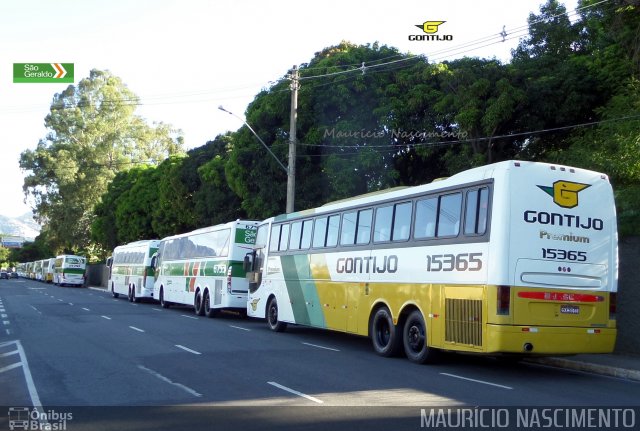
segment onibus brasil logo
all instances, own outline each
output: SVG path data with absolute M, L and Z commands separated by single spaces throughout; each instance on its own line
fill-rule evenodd
M 559 206 L 565 208 L 573 208 L 578 206 L 578 193 L 591 185 L 567 181 L 558 180 L 558 181 L 554 182 L 552 186 L 544 186 L 538 185 L 539 188 L 548 194 L 553 197 L 553 202 Z

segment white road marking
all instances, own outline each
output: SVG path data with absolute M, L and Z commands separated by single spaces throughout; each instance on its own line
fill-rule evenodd
M 511 387 L 493 383 L 485 381 L 469 378 L 456 375 L 447 373 L 440 373 L 441 375 L 445 375 L 451 377 L 474 382 L 493 386 L 511 390 L 511 389 L 514 389 Z
M 177 347 L 184 350 L 194 354 L 200 355 L 201 353 L 197 351 L 193 350 L 181 345 L 174 345 Z
M 3 323 L 5 325 L 9 325 L 10 323 L 10 321 L 4 320 Z
M 231 325 L 228 326 L 230 327 L 246 331 L 251 331 L 250 329 L 237 326 Z
M 152 310 L 159 311 L 163 311 L 160 309 L 156 308 L 152 308 Z
M 3 367 L 4 368 L 0 368 L 0 373 L 8 371 L 22 366 L 22 363 L 20 362 Z
M 90 311 L 90 309 L 82 307 L 82 309 L 86 311 Z
M 8 315 L 6 314 L 0 314 L 0 318 L 8 318 Z
M 136 331 L 144 333 L 145 331 L 136 327 L 132 326 L 130 326 L 128 327 Z
M 65 302 L 61 299 L 58 299 L 59 302 Z
M 309 346 L 318 348 L 332 351 L 339 352 L 340 350 L 333 348 L 327 347 L 309 343 L 303 342 L 301 343 L 308 346 Z
M 32 305 L 30 305 L 30 307 L 40 314 L 42 314 L 42 312 L 37 309 L 37 308 Z
M 197 320 L 199 319 L 196 317 L 182 314 L 181 316 L 184 317 Z
M 7 357 L 15 354 L 19 354 L 19 351 L 17 350 L 13 351 L 0 354 L 0 357 Z
M 110 317 L 102 315 L 101 317 L 103 317 L 103 318 L 108 320 L 112 320 Z
M 6 329 L 6 334 L 8 335 L 12 334 L 11 333 L 9 329 Z
M 67 303 L 71 306 L 72 306 L 75 304 L 71 303 Z
M 321 404 L 324 402 L 323 401 L 311 396 L 305 394 L 274 382 L 266 382 L 269 384 L 283 390 L 307 399 L 317 403 Z
M 31 374 L 26 355 L 22 346 L 19 340 L 16 340 L 15 342 L 21 358 L 22 366 L 31 400 L 34 407 L 39 408 L 40 413 L 42 410 L 42 404 L 39 398 L 36 387 Z
M 203 395 L 196 391 L 182 384 L 174 382 L 168 378 L 162 375 L 155 371 L 145 367 L 141 365 L 138 365 L 138 368 L 147 372 L 165 382 L 180 388 L 187 392 L 196 397 L 200 397 Z

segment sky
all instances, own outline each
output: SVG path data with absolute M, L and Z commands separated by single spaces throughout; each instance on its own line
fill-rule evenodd
M 403 53 L 426 55 L 433 63 L 468 56 L 510 61 L 510 51 L 526 33 L 527 16 L 538 11 L 543 0 L 488 0 L 481 2 L 466 0 L 433 1 L 425 0 L 328 0 L 318 1 L 262 0 L 222 1 L 206 0 L 32 0 L 25 2 L 4 0 L 0 4 L 0 39 L 3 43 L 0 59 L 0 128 L 3 138 L 0 144 L 0 215 L 17 216 L 29 211 L 22 189 L 25 174 L 19 168 L 20 152 L 34 148 L 47 133 L 44 122 L 54 95 L 63 91 L 69 84 L 13 83 L 13 63 L 74 63 L 76 84 L 93 69 L 108 70 L 119 77 L 142 101 L 136 112 L 150 123 L 163 122 L 183 131 L 187 150 L 203 145 L 218 134 L 241 127 L 241 121 L 216 109 L 221 105 L 241 117 L 256 94 L 287 73 L 292 67 L 310 61 L 316 52 L 345 40 L 357 44 L 378 43 L 397 48 Z M 425 34 L 415 26 L 427 21 L 444 21 L 437 33 L 450 36 L 452 40 L 434 41 L 409 41 L 409 35 Z M 575 10 L 576 0 L 564 1 L 567 11 Z M 505 29 L 507 34 L 504 43 L 498 34 Z

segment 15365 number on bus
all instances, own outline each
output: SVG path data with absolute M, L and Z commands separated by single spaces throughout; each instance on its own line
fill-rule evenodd
M 427 271 L 431 272 L 448 271 L 477 271 L 481 270 L 483 264 L 481 258 L 483 253 L 461 253 L 459 254 L 441 254 L 427 255 Z

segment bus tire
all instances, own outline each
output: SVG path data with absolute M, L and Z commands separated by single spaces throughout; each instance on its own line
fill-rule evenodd
M 393 320 L 390 312 L 385 306 L 377 310 L 372 319 L 371 323 L 370 334 L 374 350 L 379 355 L 385 357 L 391 357 L 397 355 L 400 349 L 402 343 L 401 338 L 401 332 L 397 326 L 393 324 Z
M 111 288 L 112 296 L 115 298 L 119 298 L 119 294 L 115 292 L 114 288 L 114 284 L 112 284 Z
M 277 301 L 274 296 L 269 302 L 267 308 L 267 322 L 270 329 L 275 332 L 282 332 L 286 329 L 287 325 L 286 323 L 278 320 L 278 306 Z
M 212 308 L 210 302 L 210 295 L 208 290 L 206 290 L 204 294 L 204 311 L 205 315 L 209 318 L 214 318 L 219 316 L 219 310 L 215 308 Z
M 426 327 L 423 315 L 419 310 L 414 310 L 410 314 L 405 322 L 403 329 L 403 341 L 404 351 L 408 359 L 414 363 L 423 364 L 433 362 L 436 358 L 437 351 L 432 348 L 428 347 L 427 342 Z
M 163 287 L 160 288 L 159 299 L 159 300 L 161 307 L 166 309 L 170 307 L 170 303 L 164 299 L 164 295 L 163 288 Z
M 129 286 L 128 291 L 128 300 L 129 302 L 133 302 L 133 297 L 132 288 L 133 287 Z
M 132 286 L 132 302 L 137 303 L 141 302 L 140 301 L 140 298 L 137 297 L 135 291 L 135 286 Z
M 203 316 L 204 314 L 204 304 L 203 300 L 202 293 L 199 289 L 195 294 L 194 299 L 194 310 L 195 314 L 199 316 Z

